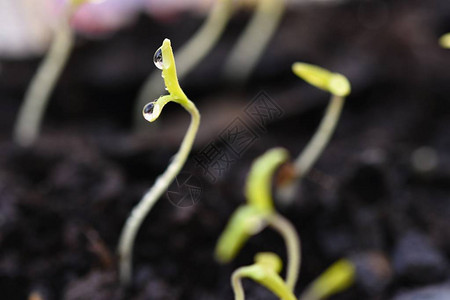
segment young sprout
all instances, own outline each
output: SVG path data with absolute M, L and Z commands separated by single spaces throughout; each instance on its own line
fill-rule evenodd
M 200 115 L 194 103 L 189 100 L 181 88 L 178 82 L 175 63 L 170 40 L 166 38 L 162 45 L 156 52 L 154 58 L 155 65 L 162 70 L 162 76 L 169 95 L 162 96 L 156 100 L 147 104 L 143 110 L 144 117 L 147 121 L 152 122 L 156 120 L 161 113 L 164 106 L 170 102 L 175 102 L 179 104 L 191 114 L 191 121 L 189 127 L 178 151 L 164 173 L 157 178 L 154 184 L 146 193 L 138 204 L 132 211 L 126 222 L 121 234 L 118 249 L 120 257 L 120 279 L 122 283 L 126 285 L 130 283 L 132 271 L 132 250 L 137 233 L 143 221 L 156 202 L 173 181 L 184 165 L 192 147 L 200 122 Z
M 178 78 L 181 80 L 197 66 L 202 59 L 207 55 L 217 42 L 224 31 L 233 11 L 233 0 L 217 0 L 208 17 L 202 26 L 190 40 L 176 53 L 177 59 Z M 139 125 L 142 121 L 140 116 L 142 106 L 150 99 L 156 95 L 161 87 L 158 73 L 152 73 L 147 79 L 139 91 L 135 107 L 135 125 Z
M 250 74 L 261 57 L 267 45 L 274 34 L 282 18 L 286 5 L 286 0 L 247 0 L 250 4 L 258 6 L 252 18 L 242 34 L 228 59 L 225 65 L 225 76 L 236 81 L 244 81 Z
M 286 284 L 292 292 L 298 279 L 300 264 L 300 241 L 293 225 L 286 219 L 275 211 L 271 194 L 271 181 L 274 173 L 278 167 L 288 159 L 288 152 L 282 148 L 275 148 L 268 151 L 261 156 L 253 163 L 246 182 L 246 193 L 247 203 L 239 207 L 233 214 L 223 233 L 220 237 L 216 246 L 215 253 L 216 259 L 222 263 L 226 263 L 232 260 L 251 236 L 255 235 L 268 226 L 278 232 L 283 238 L 287 248 L 288 262 L 286 277 Z
M 61 73 L 67 61 L 74 43 L 74 33 L 70 26 L 70 21 L 73 15 L 81 4 L 92 2 L 99 2 L 92 0 L 70 0 L 67 4 L 64 14 L 57 29 L 48 53 L 40 65 L 27 90 L 14 127 L 13 137 L 16 143 L 22 146 L 29 146 L 34 143 L 39 133 L 43 116 L 51 94 Z
M 309 172 L 311 168 L 320 156 L 328 143 L 335 129 L 343 107 L 345 99 L 350 93 L 351 89 L 350 83 L 346 77 L 340 74 L 331 72 L 320 67 L 309 64 L 297 62 L 293 64 L 292 69 L 295 74 L 310 84 L 316 87 L 331 93 L 331 99 L 323 118 L 316 132 L 301 154 L 297 158 L 292 166 L 292 174 L 288 178 L 284 178 L 278 187 L 277 193 L 280 199 L 287 201 L 291 200 L 296 190 L 300 180 Z
M 304 300 L 321 300 L 329 298 L 331 296 L 347 289 L 354 283 L 356 275 L 356 268 L 354 264 L 349 260 L 345 259 L 341 259 L 332 265 L 315 280 L 314 280 L 300 297 L 299 299 Z
M 279 275 L 282 267 L 282 261 L 276 254 L 268 252 L 261 253 L 258 253 L 255 257 L 255 263 L 252 265 L 238 268 L 237 270 L 233 272 L 231 281 L 236 300 L 244 300 L 245 298 L 243 288 L 241 282 L 242 278 L 249 278 L 253 280 L 271 291 L 282 300 L 295 300 L 297 299 L 290 288 L 285 283 Z
M 441 46 L 441 47 L 445 48 L 450 49 L 450 33 L 446 33 L 448 34 L 444 34 L 440 39 L 439 42 Z

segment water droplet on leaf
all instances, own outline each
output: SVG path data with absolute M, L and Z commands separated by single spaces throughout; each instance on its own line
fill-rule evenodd
M 160 48 L 155 52 L 154 57 L 154 63 L 157 68 L 161 70 L 163 69 L 163 60 L 162 49 Z
M 144 106 L 143 111 L 143 115 L 145 119 L 150 121 L 152 119 L 152 115 L 154 110 L 155 104 L 156 101 L 152 101 Z

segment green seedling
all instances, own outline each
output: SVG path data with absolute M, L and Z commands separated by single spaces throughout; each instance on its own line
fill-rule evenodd
M 309 285 L 305 291 L 300 297 L 301 300 L 321 300 L 329 298 L 331 296 L 347 289 L 355 282 L 356 272 L 356 268 L 354 264 L 349 260 L 345 259 L 341 259 L 332 265 L 315 280 Z
M 275 148 L 268 151 L 254 161 L 247 179 L 245 191 L 247 203 L 239 207 L 233 214 L 223 233 L 220 237 L 216 246 L 215 253 L 216 259 L 222 263 L 226 263 L 232 260 L 237 254 L 250 237 L 256 234 L 268 226 L 277 231 L 283 238 L 287 248 L 288 264 L 286 278 L 286 284 L 292 292 L 298 279 L 300 264 L 300 240 L 293 225 L 286 219 L 275 211 L 271 194 L 271 181 L 274 173 L 280 165 L 288 160 L 288 152 L 282 148 Z
M 181 105 L 191 116 L 191 121 L 189 127 L 178 151 L 164 173 L 157 178 L 154 184 L 146 193 L 138 204 L 132 211 L 126 222 L 120 237 L 119 245 L 120 265 L 120 279 L 123 285 L 129 284 L 131 280 L 132 268 L 132 252 L 135 239 L 138 231 L 143 221 L 150 211 L 156 202 L 173 181 L 184 165 L 192 147 L 200 122 L 200 115 L 194 103 L 189 100 L 181 88 L 178 81 L 175 62 L 170 40 L 165 39 L 162 45 L 156 52 L 154 58 L 155 65 L 162 70 L 162 75 L 167 90 L 169 94 L 160 97 L 156 100 L 145 105 L 143 112 L 143 116 L 147 121 L 152 122 L 158 119 L 165 105 L 170 102 L 175 102 Z
M 350 94 L 351 86 L 347 78 L 340 74 L 331 72 L 320 67 L 309 64 L 297 62 L 292 67 L 293 72 L 299 77 L 303 79 L 310 84 L 320 89 L 327 91 L 331 94 L 331 98 L 323 118 L 316 132 L 313 137 L 302 152 L 295 161 L 292 166 L 291 176 L 285 179 L 279 184 L 277 192 L 279 198 L 285 201 L 290 201 L 294 195 L 300 181 L 310 170 L 322 153 L 330 140 L 340 116 L 346 97 Z
M 38 137 L 44 113 L 48 104 L 49 98 L 56 84 L 57 80 L 60 76 L 68 59 L 74 44 L 74 33 L 70 25 L 70 20 L 78 8 L 82 5 L 89 2 L 99 2 L 92 0 L 72 0 L 67 3 L 64 13 L 54 37 L 48 53 L 40 65 L 27 90 L 14 127 L 13 137 L 16 143 L 22 146 L 29 146 L 33 144 Z
M 251 73 L 260 59 L 267 45 L 274 34 L 281 20 L 286 7 L 286 0 L 251 0 L 249 4 L 256 5 L 255 13 L 239 39 L 236 45 L 233 49 L 225 65 L 225 76 L 236 81 L 245 81 Z
M 441 46 L 441 47 L 445 48 L 450 49 L 450 33 L 446 33 L 448 34 L 444 34 L 440 39 L 439 42 Z
M 217 0 L 206 21 L 193 37 L 176 53 L 179 80 L 181 80 L 195 68 L 217 43 L 220 37 L 224 31 L 231 17 L 233 10 L 234 0 Z M 152 73 L 145 82 L 140 90 L 136 101 L 135 118 L 135 125 L 138 126 L 141 122 L 141 108 L 146 102 L 157 94 L 161 87 L 158 73 Z
M 236 300 L 244 300 L 245 298 L 241 280 L 244 278 L 248 278 L 253 280 L 271 291 L 282 300 L 295 300 L 297 299 L 290 288 L 286 284 L 280 276 L 279 273 L 282 267 L 282 261 L 275 253 L 264 252 L 266 253 L 258 253 L 255 257 L 255 263 L 252 265 L 238 268 L 237 270 L 233 272 L 231 281 Z

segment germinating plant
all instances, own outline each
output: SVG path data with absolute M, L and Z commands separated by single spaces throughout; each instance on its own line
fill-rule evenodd
M 173 181 L 184 165 L 192 147 L 200 122 L 200 115 L 194 103 L 189 100 L 181 88 L 178 81 L 175 62 L 170 40 L 166 38 L 162 45 L 156 52 L 154 56 L 154 62 L 157 67 L 162 70 L 162 75 L 167 90 L 169 94 L 160 97 L 156 100 L 147 104 L 143 109 L 143 116 L 147 121 L 152 122 L 156 120 L 160 115 L 165 105 L 170 102 L 175 102 L 179 104 L 191 114 L 191 121 L 189 127 L 178 151 L 164 173 L 157 178 L 154 184 L 145 194 L 139 203 L 132 211 L 126 222 L 121 234 L 119 244 L 120 266 L 119 264 L 120 279 L 122 284 L 126 285 L 130 283 L 132 274 L 132 252 L 135 239 L 138 231 L 143 221 L 156 202 Z
M 446 33 L 448 34 L 445 34 L 441 37 L 439 41 L 440 45 L 444 48 L 450 49 L 450 33 Z
M 282 261 L 276 254 L 268 252 L 264 252 L 262 253 L 258 253 L 255 257 L 255 262 L 253 265 L 241 267 L 234 271 L 232 275 L 231 281 L 236 300 L 244 300 L 245 298 L 241 280 L 244 278 L 249 278 L 262 285 L 271 291 L 281 299 L 284 300 L 297 300 L 292 290 L 288 287 L 279 274 L 282 267 Z
M 233 10 L 234 0 L 217 0 L 214 6 L 210 12 L 206 21 L 193 37 L 176 53 L 178 65 L 178 76 L 179 80 L 183 79 L 187 74 L 191 72 L 210 51 L 216 44 L 226 27 L 232 14 Z M 160 82 L 158 73 L 152 73 L 145 82 L 138 93 L 138 97 L 136 101 L 136 106 L 135 124 L 138 125 L 142 121 L 140 116 L 142 106 L 157 93 L 160 88 Z
M 268 226 L 277 231 L 283 238 L 287 248 L 288 263 L 287 265 L 286 284 L 290 291 L 293 291 L 297 281 L 299 273 L 301 253 L 300 252 L 300 240 L 293 225 L 286 219 L 275 211 L 271 194 L 271 183 L 273 175 L 276 170 L 280 165 L 288 160 L 288 152 L 282 148 L 275 148 L 268 151 L 254 161 L 248 176 L 245 189 L 245 195 L 247 200 L 246 204 L 239 207 L 232 215 L 224 231 L 220 237 L 216 246 L 215 255 L 218 261 L 224 263 L 231 261 L 237 254 L 246 242 L 251 236 L 256 234 Z
M 231 54 L 227 60 L 225 66 L 225 76 L 236 81 L 243 81 L 249 76 L 261 57 L 266 47 L 277 28 L 282 18 L 286 5 L 286 0 L 249 0 L 250 4 L 256 5 L 256 10 L 251 20 L 240 37 L 236 45 L 233 49 Z
M 292 69 L 295 74 L 310 84 L 320 89 L 327 91 L 332 94 L 329 104 L 318 128 L 316 132 L 305 148 L 298 157 L 293 164 L 291 175 L 279 184 L 277 192 L 278 196 L 285 201 L 289 201 L 293 196 L 301 179 L 306 175 L 323 152 L 331 137 L 335 129 L 341 113 L 346 97 L 350 94 L 351 86 L 347 78 L 340 74 L 331 72 L 318 66 L 298 62 L 293 64 Z
M 70 20 L 79 7 L 83 4 L 90 2 L 100 2 L 92 0 L 68 0 L 63 15 L 49 50 L 46 56 L 40 65 L 27 90 L 14 127 L 13 137 L 16 143 L 23 146 L 30 146 L 37 138 L 40 130 L 43 117 L 46 108 L 51 94 L 62 71 L 67 61 L 74 44 L 74 33 L 70 25 Z

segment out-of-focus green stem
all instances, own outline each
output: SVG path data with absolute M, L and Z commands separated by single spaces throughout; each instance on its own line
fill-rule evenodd
M 300 180 L 305 174 L 307 174 L 311 168 L 323 152 L 324 149 L 328 143 L 335 129 L 341 113 L 344 103 L 344 98 L 340 96 L 332 95 L 330 101 L 323 118 L 315 134 L 306 147 L 295 161 L 294 164 L 297 176 Z
M 74 35 L 69 23 L 71 17 L 74 9 L 68 8 L 66 13 L 61 21 L 49 50 L 44 60 L 40 65 L 27 90 L 14 127 L 13 137 L 16 143 L 22 146 L 29 146 L 33 144 L 38 137 L 43 117 L 51 94 L 61 73 L 67 61 L 74 43 Z
M 267 218 L 268 225 L 278 232 L 283 238 L 287 249 L 287 259 L 288 257 L 286 276 L 286 284 L 288 288 L 292 291 L 294 291 L 298 278 L 300 270 L 301 256 L 301 249 L 299 236 L 296 231 L 292 224 L 285 218 L 281 215 L 276 213 Z
M 276 30 L 282 18 L 286 5 L 286 0 L 257 0 L 257 7 L 253 17 L 240 37 L 225 65 L 225 76 L 235 81 L 244 81 L 249 76 L 260 59 L 266 47 Z
M 334 132 L 342 110 L 347 95 L 350 94 L 351 88 L 350 83 L 346 77 L 340 74 L 331 72 L 327 70 L 317 66 L 304 63 L 295 63 L 293 66 L 293 72 L 297 75 L 316 87 L 327 91 L 331 93 L 331 98 L 325 113 L 318 128 L 312 138 L 293 164 L 292 176 L 278 187 L 277 192 L 278 198 L 283 201 L 287 202 L 291 201 L 302 178 L 306 176 L 323 152 L 326 146 L 329 142 Z

